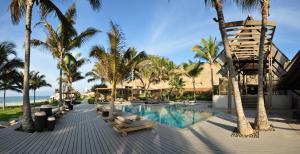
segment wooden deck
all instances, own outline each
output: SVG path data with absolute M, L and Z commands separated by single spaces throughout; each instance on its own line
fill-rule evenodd
M 243 139 L 230 137 L 230 134 L 235 124 L 217 117 L 212 118 L 208 121 L 198 123 L 191 127 L 184 129 L 177 129 L 159 125 L 153 130 L 148 130 L 131 133 L 126 137 L 123 137 L 112 129 L 110 125 L 97 116 L 93 105 L 85 104 L 75 105 L 74 110 L 63 116 L 58 122 L 54 131 L 50 132 L 44 132 L 40 133 L 36 132 L 32 134 L 14 131 L 14 127 L 12 127 L 0 130 L 0 153 L 75 153 L 81 154 L 88 153 L 247 153 L 251 152 L 258 153 L 279 153 L 283 152 L 290 153 L 297 153 L 300 149 L 299 140 L 300 142 L 300 135 L 291 130 L 275 131 L 273 135 L 271 133 L 261 134 L 260 139 Z M 277 125 L 278 129 L 287 127 L 287 125 Z
M 170 132 L 165 132 L 163 137 L 155 130 L 148 130 L 131 133 L 126 137 L 122 137 L 112 129 L 110 125 L 102 120 L 97 116 L 93 105 L 86 104 L 83 104 L 75 106 L 74 110 L 68 113 L 59 120 L 54 131 L 50 132 L 35 133 L 31 134 L 13 131 L 13 128 L 4 129 L 0 131 L 0 152 L 3 153 L 74 153 L 82 154 L 87 153 L 175 153 L 195 153 L 197 150 L 187 144 L 182 144 L 180 137 Z M 173 143 L 178 142 L 178 145 Z

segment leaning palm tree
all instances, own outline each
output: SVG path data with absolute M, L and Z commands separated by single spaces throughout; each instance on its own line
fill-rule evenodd
M 96 65 L 100 66 L 98 70 L 103 80 L 109 82 L 111 85 L 112 91 L 111 95 L 112 99 L 110 103 L 111 108 L 109 116 L 111 120 L 113 116 L 112 114 L 114 110 L 114 104 L 116 96 L 116 88 L 117 84 L 121 83 L 125 79 L 129 72 L 126 66 L 124 55 L 124 47 L 125 45 L 123 33 L 121 31 L 118 25 L 117 25 L 110 21 L 111 31 L 107 33 L 109 41 L 109 48 L 108 52 L 104 47 L 100 46 L 93 46 L 90 52 L 90 57 L 92 57 L 96 58 L 98 64 Z
M 45 79 L 45 75 L 41 74 L 39 73 L 41 72 L 31 72 L 32 76 L 30 78 L 30 89 L 34 90 L 33 91 L 34 101 L 34 107 L 35 105 L 35 100 L 36 94 L 36 90 L 43 87 L 51 87 L 51 84 L 47 83 L 47 81 Z
M 6 97 L 6 92 L 7 90 L 11 90 L 19 92 L 21 92 L 21 91 L 16 83 L 16 81 L 18 78 L 18 73 L 17 69 L 23 67 L 23 63 L 21 59 L 15 58 L 17 57 L 9 58 L 12 56 L 16 56 L 15 46 L 16 45 L 10 42 L 0 42 L 0 90 L 3 90 L 3 100 L 4 98 L 3 105 L 3 109 L 5 109 Z
M 265 107 L 264 96 L 263 86 L 264 86 L 263 82 L 264 78 L 264 65 L 265 53 L 264 48 L 267 30 L 267 22 L 269 14 L 270 1 L 268 0 L 236 0 L 240 7 L 241 5 L 242 9 L 252 9 L 261 8 L 262 22 L 260 33 L 259 53 L 258 58 L 258 62 L 259 66 L 258 71 L 258 86 L 257 111 L 255 121 L 255 125 L 256 129 L 261 130 L 269 130 L 271 126 L 270 121 L 269 123 Z
M 198 58 L 207 60 L 209 62 L 211 74 L 211 78 L 212 94 L 213 96 L 214 88 L 214 81 L 213 83 L 214 76 L 213 78 L 214 72 L 213 67 L 215 58 L 218 54 L 219 49 L 218 48 L 218 43 L 217 43 L 215 38 L 213 41 L 212 37 L 209 37 L 207 40 L 203 38 L 201 39 L 201 43 L 200 45 L 196 45 L 191 49 L 195 52 L 196 52 L 195 58 Z
M 74 3 L 67 11 L 65 14 L 65 16 L 69 23 L 71 23 L 72 27 L 68 27 L 60 26 L 64 23 L 60 23 L 57 30 L 53 29 L 55 28 L 47 22 L 46 21 L 40 22 L 43 26 L 47 32 L 47 37 L 45 41 L 34 39 L 31 41 L 32 45 L 37 46 L 43 47 L 51 52 L 54 58 L 58 58 L 59 60 L 59 67 L 60 71 L 59 78 L 59 98 L 61 103 L 62 101 L 62 86 L 63 64 L 63 60 L 65 55 L 75 48 L 79 47 L 83 44 L 89 39 L 99 32 L 100 31 L 94 28 L 88 28 L 84 31 L 79 34 L 77 34 L 77 30 L 73 27 L 75 23 L 76 11 L 76 7 Z
M 204 0 L 206 5 L 209 5 L 215 8 L 217 15 L 218 19 L 217 19 L 223 43 L 226 56 L 230 79 L 233 86 L 234 91 L 235 103 L 238 121 L 237 122 L 238 133 L 242 134 L 243 135 L 249 135 L 253 133 L 254 132 L 249 122 L 246 118 L 244 112 L 242 104 L 241 96 L 238 84 L 236 77 L 236 74 L 232 59 L 232 54 L 229 46 L 229 42 L 226 31 L 225 27 L 225 23 L 223 11 L 223 1 L 225 0 Z
M 188 63 L 183 63 L 183 67 L 185 71 L 185 75 L 191 78 L 192 78 L 193 90 L 194 101 L 196 101 L 195 85 L 195 78 L 200 74 L 203 69 L 202 65 L 204 64 L 200 62 L 193 62 L 189 60 Z
M 136 49 L 137 48 L 132 47 L 130 49 L 129 47 L 125 53 L 124 52 L 124 57 L 126 60 L 126 64 L 129 68 L 131 72 L 130 71 L 130 75 L 129 77 L 131 81 L 132 85 L 135 78 L 134 72 L 136 69 L 138 64 L 144 60 L 145 60 L 147 56 L 145 52 L 143 51 L 138 53 Z M 133 84 L 132 86 L 132 90 L 131 92 L 133 98 Z

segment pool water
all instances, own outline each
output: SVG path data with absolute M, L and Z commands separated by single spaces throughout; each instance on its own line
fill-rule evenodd
M 200 112 L 196 111 L 186 110 L 184 105 L 169 105 L 165 106 L 159 105 L 127 105 L 123 106 L 119 106 L 118 108 L 122 110 L 123 112 L 127 112 L 141 116 L 142 116 L 147 119 L 158 122 L 161 124 L 164 124 L 172 127 L 179 128 L 184 128 L 197 122 L 205 120 L 209 117 L 215 114 L 216 113 L 208 112 Z

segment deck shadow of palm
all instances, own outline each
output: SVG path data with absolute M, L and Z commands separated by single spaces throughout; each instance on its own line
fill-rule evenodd
M 210 120 L 207 121 L 207 122 L 214 125 L 219 127 L 222 128 L 226 129 L 227 130 L 232 132 L 235 128 L 235 127 L 228 125 L 220 123 L 215 122 Z
M 215 142 L 210 138 L 204 136 L 197 131 L 193 128 L 192 127 L 188 127 L 188 128 L 191 132 L 194 135 L 203 143 L 214 153 L 231 153 L 226 150 L 226 149 L 219 147 L 217 143 Z

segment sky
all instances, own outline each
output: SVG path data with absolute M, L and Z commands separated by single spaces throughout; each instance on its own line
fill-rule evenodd
M 149 54 L 153 54 L 163 56 L 172 60 L 178 64 L 194 58 L 194 54 L 191 49 L 194 45 L 199 43 L 201 38 L 215 37 L 220 41 L 220 34 L 217 23 L 212 20 L 216 17 L 216 13 L 214 9 L 205 6 L 204 0 L 171 0 L 169 3 L 168 0 L 103 0 L 103 7 L 98 11 L 93 11 L 89 5 L 87 0 L 54 0 L 54 2 L 64 13 L 72 3 L 76 3 L 77 9 L 76 29 L 80 32 L 89 27 L 93 27 L 102 31 L 81 47 L 74 50 L 73 52 L 80 52 L 83 56 L 87 58 L 91 47 L 95 45 L 102 45 L 106 48 L 108 43 L 106 32 L 110 30 L 109 24 L 110 20 L 119 25 L 125 35 L 127 47 L 135 47 L 140 51 L 145 51 Z M 279 0 L 272 0 L 271 4 L 269 20 L 275 21 L 277 25 L 273 41 L 281 51 L 285 53 L 288 58 L 292 59 L 300 48 L 299 41 L 300 43 L 300 13 L 298 9 L 300 8 L 300 0 L 294 0 L 285 1 Z M 55 88 L 58 88 L 58 81 L 59 71 L 57 67 L 58 60 L 53 58 L 49 51 L 38 48 L 31 48 L 31 70 L 38 71 L 46 75 L 46 79 L 52 86 L 52 88 L 42 88 L 37 91 L 37 95 L 42 96 L 48 96 L 53 95 Z M 0 41 L 13 41 L 17 46 L 16 50 L 19 58 L 24 59 L 24 49 L 25 17 L 17 26 L 12 24 L 8 10 L 9 0 L 0 0 Z M 261 18 L 259 10 L 249 11 L 244 11 L 232 4 L 225 4 L 224 8 L 225 22 L 243 20 L 249 15 L 253 16 L 257 21 Z M 98 82 L 93 82 L 89 83 L 85 79 L 74 83 L 74 88 L 82 92 Z M 32 38 L 44 40 L 46 36 L 44 30 L 39 26 L 35 26 L 32 30 Z M 91 62 L 84 65 L 80 70 L 84 74 L 92 69 L 93 65 L 93 59 Z M 35 7 L 33 14 L 33 26 L 39 21 L 39 13 Z M 47 20 L 55 26 L 58 24 L 58 19 L 52 15 Z M 7 95 L 9 96 L 22 95 L 17 93 L 9 91 Z M 0 97 L 3 93 L 0 90 Z

